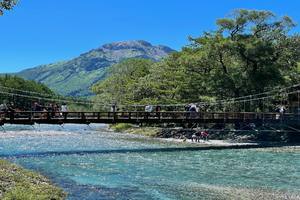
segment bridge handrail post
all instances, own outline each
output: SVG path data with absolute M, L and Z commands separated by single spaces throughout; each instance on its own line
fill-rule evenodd
M 10 110 L 10 114 L 9 117 L 10 115 L 10 119 L 12 122 L 15 118 L 14 113 L 15 115 L 14 110 L 12 110 L 11 112 Z
M 67 118 L 68 113 L 67 112 L 63 112 L 63 117 L 65 121 Z
M 84 120 L 86 119 L 85 113 L 83 112 L 81 112 L 81 119 Z
M 115 112 L 113 112 L 113 120 L 116 121 L 117 117 L 117 113 Z
M 161 119 L 161 115 L 160 111 L 157 111 L 156 114 L 159 120 Z

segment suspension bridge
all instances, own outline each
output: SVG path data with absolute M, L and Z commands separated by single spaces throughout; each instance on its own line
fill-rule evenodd
M 7 124 L 21 124 L 25 125 L 42 124 L 68 124 L 66 123 L 79 124 L 102 123 L 108 124 L 119 123 L 142 124 L 161 124 L 172 123 L 181 125 L 186 124 L 208 125 L 209 124 L 231 124 L 238 128 L 245 127 L 246 124 L 258 127 L 268 127 L 266 131 L 277 131 L 300 132 L 300 83 L 289 87 L 271 90 L 263 93 L 256 94 L 229 99 L 212 101 L 213 102 L 198 102 L 194 103 L 200 109 L 197 111 L 185 111 L 186 104 L 168 105 L 158 105 L 162 109 L 158 111 L 144 111 L 145 105 L 118 105 L 118 108 L 111 112 L 105 111 L 115 105 L 109 104 L 102 104 L 99 102 L 58 97 L 54 97 L 50 95 L 0 86 L 0 100 L 7 99 L 14 102 L 16 105 L 20 101 L 27 103 L 30 108 L 35 101 L 47 103 L 60 102 L 71 104 L 85 105 L 88 109 L 88 111 L 75 112 L 71 111 L 66 112 L 50 110 L 36 111 L 17 109 L 9 111 L 0 111 L 0 126 Z M 280 112 L 276 111 L 276 106 L 280 106 L 285 107 L 285 112 Z

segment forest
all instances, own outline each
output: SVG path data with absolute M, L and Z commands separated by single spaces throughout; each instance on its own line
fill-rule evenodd
M 45 96 L 49 98 L 56 96 L 56 95 L 53 91 L 43 84 L 37 83 L 35 81 L 25 80 L 16 76 L 4 75 L 5 76 L 0 76 L 0 104 L 4 103 L 5 104 L 14 104 L 14 108 L 15 107 L 19 109 L 30 110 L 33 102 L 37 101 L 41 101 L 43 99 L 34 98 L 38 96 L 45 97 Z
M 126 60 L 110 68 L 108 78 L 97 83 L 91 89 L 96 94 L 94 101 L 105 103 L 114 103 L 122 105 L 139 104 L 172 104 L 196 102 L 211 102 L 221 99 L 225 99 L 260 93 L 276 88 L 293 85 L 300 82 L 300 35 L 293 31 L 295 24 L 289 16 L 277 17 L 274 13 L 267 11 L 245 10 L 235 10 L 229 18 L 223 18 L 216 21 L 216 30 L 204 33 L 199 37 L 190 37 L 188 45 L 159 62 L 137 58 Z

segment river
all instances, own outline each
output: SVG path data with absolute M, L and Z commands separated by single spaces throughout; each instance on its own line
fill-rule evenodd
M 56 184 L 69 193 L 68 200 L 87 199 L 154 199 L 166 200 L 171 199 L 280 199 L 300 199 L 300 148 L 224 150 L 214 150 L 192 151 L 188 149 L 193 144 L 176 143 L 127 134 L 114 133 L 107 130 L 105 125 L 66 125 L 62 127 L 49 125 L 21 126 L 8 125 L 4 127 L 6 131 L 0 131 L 0 156 L 26 168 L 38 171 L 47 176 Z

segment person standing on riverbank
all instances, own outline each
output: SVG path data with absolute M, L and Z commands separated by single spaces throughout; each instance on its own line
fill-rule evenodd
M 192 143 L 194 140 L 196 142 L 197 141 L 196 137 L 197 139 L 196 133 L 193 133 L 193 134 L 191 138 Z
M 204 141 L 208 141 L 208 137 L 209 135 L 207 131 L 202 131 L 201 133 L 201 137 L 203 140 Z

